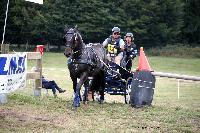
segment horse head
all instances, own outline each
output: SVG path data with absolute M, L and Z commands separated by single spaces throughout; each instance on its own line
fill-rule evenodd
M 74 27 L 76 28 L 70 28 L 66 30 L 66 33 L 64 37 L 63 38 L 64 43 L 65 43 L 66 48 L 64 54 L 64 55 L 68 57 L 82 49 L 83 43 L 82 38 L 79 32 L 78 31 L 77 26 Z

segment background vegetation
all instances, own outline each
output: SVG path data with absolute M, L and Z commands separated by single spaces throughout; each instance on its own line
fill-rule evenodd
M 48 43 L 59 46 L 63 45 L 62 40 L 65 26 L 73 26 L 77 24 L 85 42 L 102 42 L 111 32 L 112 26 L 120 26 L 123 37 L 126 32 L 133 32 L 137 46 L 151 47 L 171 45 L 178 43 L 186 44 L 190 46 L 198 46 L 200 43 L 200 0 L 116 0 L 61 0 L 45 0 L 43 5 L 33 3 L 22 0 L 10 0 L 5 40 L 5 43 L 18 44 L 18 45 L 27 43 L 35 45 Z M 3 29 L 6 7 L 7 0 L 5 0 L 0 3 L 0 33 L 3 33 Z

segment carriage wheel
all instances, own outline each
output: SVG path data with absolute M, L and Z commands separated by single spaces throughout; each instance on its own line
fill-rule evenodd
M 131 77 L 130 76 L 127 80 L 126 85 L 125 94 L 124 92 L 125 103 L 128 104 L 130 103 L 130 99 L 131 87 L 132 82 L 133 78 Z

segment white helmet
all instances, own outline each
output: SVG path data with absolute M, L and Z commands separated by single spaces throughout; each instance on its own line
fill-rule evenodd
M 113 27 L 112 32 L 119 32 L 120 34 L 120 28 L 116 27 Z

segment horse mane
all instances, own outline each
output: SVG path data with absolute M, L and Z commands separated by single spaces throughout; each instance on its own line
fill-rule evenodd
M 80 44 L 85 45 L 85 43 L 84 43 L 81 35 L 78 30 L 77 32 L 76 30 L 76 34 L 77 33 Z

